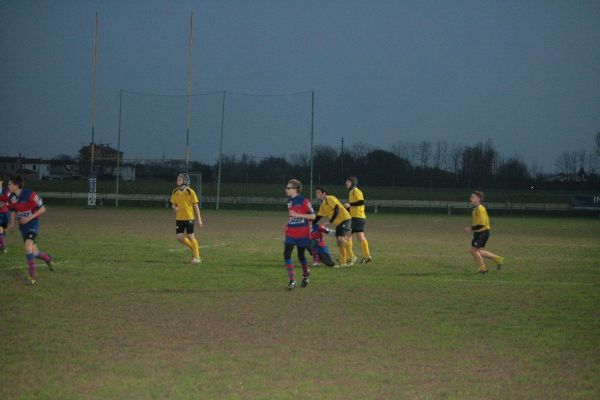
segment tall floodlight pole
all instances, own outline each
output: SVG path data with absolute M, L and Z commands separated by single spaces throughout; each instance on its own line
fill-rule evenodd
M 117 208 L 119 205 L 119 194 L 120 172 L 120 154 L 121 138 L 122 116 L 122 106 L 123 90 L 120 90 L 119 95 L 119 104 L 118 123 L 118 127 L 117 150 L 117 165 L 116 182 L 115 205 Z
M 89 188 L 88 193 L 88 207 L 92 208 L 96 207 L 96 178 L 94 170 L 95 152 L 95 134 L 96 112 L 96 70 L 97 48 L 98 17 L 98 11 L 95 14 L 95 27 L 93 45 L 93 62 L 92 97 L 91 131 L 90 160 Z
M 310 137 L 310 193 L 308 197 L 310 199 L 312 199 L 313 191 L 313 171 L 314 165 L 313 161 L 314 139 L 314 105 L 315 95 L 314 90 L 311 93 L 311 114 Z
M 185 158 L 185 162 L 186 172 L 189 172 L 189 136 L 190 126 L 191 106 L 192 84 L 192 50 L 193 28 L 193 21 L 194 13 L 195 12 L 191 11 L 190 21 L 189 42 L 189 52 L 188 73 L 187 102 L 186 125 L 186 141 Z
M 224 126 L 225 105 L 226 97 L 226 91 L 223 91 L 222 102 L 222 110 L 220 132 L 219 157 L 218 168 L 218 177 L 217 188 L 216 205 L 215 207 L 218 211 L 220 203 L 220 196 L 221 176 L 222 166 L 223 148 Z
M 344 178 L 344 139 L 342 136 L 341 141 L 341 180 L 345 179 Z

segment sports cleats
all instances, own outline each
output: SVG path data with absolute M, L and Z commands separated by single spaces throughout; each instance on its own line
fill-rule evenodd
M 292 290 L 296 288 L 296 282 L 292 280 L 290 280 L 287 287 L 288 290 Z
M 372 262 L 372 257 L 371 256 L 363 258 L 360 262 L 362 264 L 367 264 L 371 262 Z
M 301 283 L 301 287 L 304 288 L 306 288 L 308 286 L 309 282 L 310 281 L 308 277 L 304 277 Z
M 198 264 L 202 263 L 202 259 L 198 257 L 194 257 L 191 261 L 192 264 Z
M 49 255 L 50 259 L 46 261 L 47 266 L 49 267 L 50 271 L 54 272 L 55 270 L 56 262 L 55 264 L 54 259 L 53 257 Z

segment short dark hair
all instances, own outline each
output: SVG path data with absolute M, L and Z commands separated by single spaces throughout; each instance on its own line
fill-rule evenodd
M 484 194 L 483 191 L 477 190 L 476 190 L 472 192 L 475 196 L 476 195 L 482 202 L 484 198 Z
M 298 192 L 300 192 L 302 188 L 302 182 L 296 179 L 290 179 L 288 182 L 288 184 L 295 188 Z
M 356 176 L 350 176 L 345 180 L 351 182 L 353 187 L 356 187 L 358 183 L 358 180 Z
M 315 191 L 319 190 L 320 191 L 327 194 L 328 192 L 328 190 L 323 186 L 317 186 L 315 189 Z
M 24 181 L 22 177 L 18 175 L 14 176 L 9 177 L 9 181 L 13 184 L 17 186 L 21 189 L 23 188 Z

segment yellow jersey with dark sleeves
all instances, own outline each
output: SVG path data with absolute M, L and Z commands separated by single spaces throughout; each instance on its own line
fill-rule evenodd
M 484 206 L 480 204 L 480 205 L 474 207 L 472 213 L 472 227 L 471 227 L 474 232 L 482 232 L 490 229 L 490 225 L 489 218 L 488 214 Z
M 325 217 L 329 218 L 331 223 L 336 226 L 343 222 L 352 219 L 349 213 L 335 196 L 330 195 L 326 195 L 320 205 L 317 217 Z
M 188 187 L 183 189 L 177 188 L 173 190 L 170 200 L 170 202 L 178 208 L 176 212 L 176 220 L 191 220 L 195 219 L 193 205 L 200 203 L 194 190 Z
M 365 204 L 363 192 L 359 188 L 355 187 L 349 191 L 349 201 L 350 207 L 349 212 L 352 218 L 366 218 L 365 209 Z

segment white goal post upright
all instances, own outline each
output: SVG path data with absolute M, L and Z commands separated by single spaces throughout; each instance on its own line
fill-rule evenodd
M 97 47 L 98 19 L 98 11 L 95 14 L 95 26 L 93 44 L 93 68 L 92 87 L 91 133 L 90 156 L 90 170 L 88 178 L 88 191 L 87 208 L 96 208 L 97 180 L 94 170 L 95 146 L 95 134 L 96 112 L 96 69 Z

